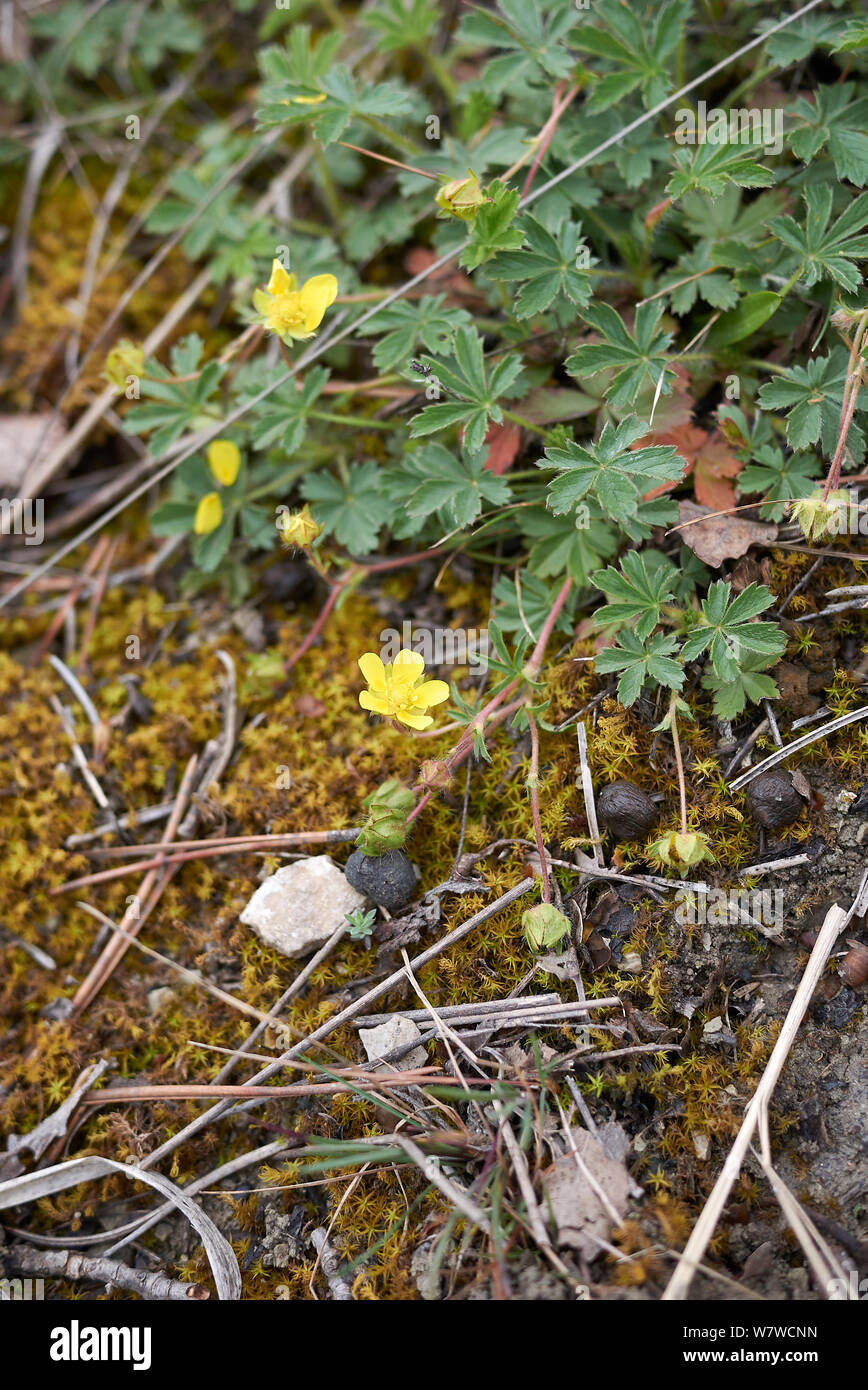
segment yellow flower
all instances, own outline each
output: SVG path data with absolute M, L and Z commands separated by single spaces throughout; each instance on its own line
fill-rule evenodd
M 229 440 L 219 439 L 211 442 L 207 449 L 207 459 L 212 475 L 219 484 L 229 487 L 235 482 L 239 471 L 241 460 L 240 452 L 236 444 Z
M 424 661 L 420 654 L 408 649 L 401 649 L 393 662 L 386 665 L 376 653 L 365 653 L 357 663 L 370 689 L 359 693 L 359 702 L 362 708 L 399 721 L 418 731 L 433 724 L 433 718 L 425 712 L 428 707 L 442 703 L 449 697 L 449 686 L 443 680 L 429 680 L 419 684 L 424 672 Z
M 468 169 L 468 177 L 463 179 L 455 179 L 444 184 L 435 196 L 435 202 L 442 210 L 464 221 L 471 221 L 475 216 L 480 206 L 489 201 L 472 171 Z
M 309 338 L 320 324 L 328 307 L 333 303 L 338 291 L 338 282 L 332 274 L 318 275 L 306 281 L 299 291 L 296 274 L 289 274 L 278 259 L 274 259 L 270 278 L 266 290 L 254 290 L 253 301 L 263 324 L 285 342 Z
M 312 516 L 309 506 L 305 505 L 300 512 L 292 513 L 284 509 L 281 513 L 278 526 L 281 537 L 286 544 L 295 546 L 301 549 L 305 549 L 322 534 L 323 528 Z
M 194 533 L 198 535 L 205 535 L 217 529 L 221 524 L 223 517 L 222 503 L 219 495 L 216 491 L 203 496 L 200 500 L 197 507 L 194 522 Z

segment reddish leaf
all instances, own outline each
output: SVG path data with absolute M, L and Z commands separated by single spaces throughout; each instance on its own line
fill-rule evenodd
M 484 467 L 495 474 L 500 475 L 506 472 L 514 461 L 519 449 L 521 440 L 521 430 L 518 425 L 506 422 L 501 424 L 491 424 L 484 439 L 490 448 Z
M 450 263 L 431 275 L 427 285 L 434 293 L 446 291 L 448 301 L 463 305 L 469 300 L 484 304 L 484 299 L 468 277 L 458 270 Z M 426 248 L 416 246 L 407 255 L 404 263 L 408 272 L 414 276 L 427 269 L 437 258 L 434 252 Z
M 694 483 L 695 496 L 698 502 L 717 510 L 729 508 L 735 504 L 735 491 L 728 479 L 736 477 L 744 465 L 735 456 L 726 439 L 716 429 L 700 449 L 695 462 Z

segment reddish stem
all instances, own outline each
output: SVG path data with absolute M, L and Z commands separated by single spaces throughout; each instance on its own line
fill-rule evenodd
M 333 609 L 345 586 L 345 580 L 334 585 L 323 607 L 309 632 L 301 644 L 285 663 L 285 669 L 288 673 L 303 657 L 317 639 L 323 630 L 330 614 Z
M 824 502 L 832 491 L 839 484 L 844 450 L 855 410 L 862 378 L 863 365 L 861 359 L 861 354 L 868 336 L 868 310 L 861 318 L 854 334 L 842 402 L 841 419 L 836 449 L 825 484 L 822 496 Z
M 451 754 L 444 762 L 450 771 L 472 751 L 474 730 L 482 728 L 489 717 L 521 683 L 523 677 L 517 677 L 489 701 L 473 720 Z M 546 647 L 571 588 L 572 582 L 568 577 L 564 582 L 553 604 L 531 656 L 523 671 L 524 680 L 534 681 L 539 672 Z M 431 798 L 432 793 L 429 788 L 423 795 L 407 819 L 407 825 L 414 820 Z
M 551 903 L 551 892 L 546 853 L 543 840 L 539 803 L 538 787 L 539 783 L 539 738 L 538 727 L 532 714 L 528 709 L 528 716 L 531 738 L 531 765 L 527 785 L 530 795 L 533 822 L 538 854 L 541 868 L 543 902 Z
M 537 171 L 554 135 L 561 116 L 575 97 L 580 89 L 578 84 L 572 87 L 564 100 L 560 103 L 560 94 L 563 84 L 559 83 L 555 90 L 551 115 L 542 129 L 539 138 L 540 142 L 524 184 L 522 197 L 526 198 L 531 189 Z

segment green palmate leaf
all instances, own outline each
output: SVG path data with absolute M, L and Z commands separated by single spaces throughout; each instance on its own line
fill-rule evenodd
M 521 360 L 515 353 L 505 356 L 492 366 L 485 362 L 481 338 L 474 328 L 462 327 L 456 331 L 453 356 L 448 362 L 430 358 L 422 359 L 431 369 L 434 389 L 442 389 L 455 399 L 425 408 L 410 423 L 411 437 L 422 437 L 452 425 L 462 425 L 464 429 L 464 444 L 469 453 L 477 453 L 482 447 L 490 422 L 499 423 L 504 419 L 497 399 L 521 394 L 518 380 L 521 369 Z
M 218 528 L 206 535 L 196 536 L 192 546 L 192 557 L 197 567 L 206 574 L 214 572 L 226 555 L 232 539 L 233 527 L 231 519 L 225 517 Z
M 667 140 L 653 133 L 650 122 L 625 134 L 599 156 L 599 163 L 611 161 L 628 188 L 638 188 L 651 176 L 655 164 L 667 163 L 669 159 L 669 146 Z M 577 160 L 595 150 L 609 138 L 619 134 L 641 114 L 642 109 L 639 103 L 624 103 L 591 116 L 583 113 L 581 127 L 565 140 L 570 160 Z M 592 206 L 582 198 L 582 206 Z
M 713 711 L 719 718 L 735 719 L 744 709 L 748 701 L 758 703 L 763 700 L 777 698 L 779 694 L 778 687 L 770 676 L 762 673 L 759 667 L 770 664 L 764 658 L 745 654 L 741 667 L 735 676 L 724 679 L 720 678 L 714 670 L 706 671 L 702 680 L 703 687 L 713 692 Z
M 563 448 L 546 448 L 544 460 L 538 461 L 537 467 L 557 469 L 561 475 L 548 486 L 548 506 L 557 515 L 571 511 L 590 493 L 605 512 L 623 525 L 625 517 L 636 513 L 642 494 L 663 482 L 679 480 L 683 473 L 683 462 L 672 446 L 648 446 L 634 450 L 629 446 L 647 433 L 647 425 L 631 415 L 615 428 L 608 420 L 604 426 L 598 441 L 581 445 L 570 439 Z
M 445 307 L 445 294 L 434 296 L 425 295 L 417 302 L 396 301 L 371 318 L 366 327 L 367 333 L 384 334 L 373 350 L 374 363 L 380 372 L 388 372 L 398 365 L 405 365 L 420 345 L 432 353 L 444 354 L 451 351 L 456 328 L 471 324 L 470 315 L 463 309 Z
M 257 450 L 265 450 L 277 445 L 288 453 L 294 452 L 304 439 L 310 413 L 330 375 L 329 370 L 315 365 L 305 373 L 300 388 L 292 378 L 276 389 L 250 412 L 252 443 Z M 276 369 L 271 379 L 278 379 L 286 374 L 282 369 Z M 250 392 L 250 399 L 262 389 L 260 385 L 255 393 Z
M 460 264 L 469 269 L 474 269 L 501 252 L 514 250 L 522 244 L 523 232 L 513 225 L 520 197 L 518 190 L 510 188 L 496 180 L 485 190 L 488 201 L 480 206 L 470 226 L 470 240 L 468 246 L 461 252 Z
M 847 352 L 839 347 L 827 357 L 810 358 L 805 367 L 797 366 L 790 368 L 760 389 L 759 400 L 762 407 L 769 410 L 788 409 L 787 424 L 787 440 L 793 450 L 803 450 L 820 441 L 825 452 L 832 455 L 837 444 L 848 362 Z M 847 447 L 854 461 L 860 461 L 865 452 L 865 440 L 861 429 L 853 422 L 848 434 Z
M 796 123 L 789 137 L 792 150 L 798 159 L 808 163 L 826 146 L 833 160 L 838 177 L 863 187 L 868 183 L 868 97 L 852 100 L 855 84 L 849 82 L 835 85 L 821 85 L 807 98 L 799 98 L 786 114 Z
M 672 689 L 680 689 L 684 679 L 682 664 L 673 658 L 677 648 L 676 638 L 668 634 L 658 633 L 643 641 L 634 630 L 627 629 L 619 633 L 614 646 L 605 648 L 596 655 L 595 668 L 598 674 L 621 672 L 618 684 L 618 699 L 625 706 L 633 705 L 645 684 L 649 680 Z
M 847 23 L 846 17 L 837 16 L 815 12 L 804 16 L 771 36 L 767 42 L 766 51 L 771 62 L 783 67 L 807 59 L 815 48 L 823 47 L 831 48 L 836 45 L 845 32 Z M 772 19 L 759 21 L 760 32 L 775 23 Z
M 833 46 L 834 52 L 863 52 L 868 51 L 868 19 L 851 19 L 842 34 Z
M 669 394 L 674 373 L 667 365 L 665 353 L 671 342 L 671 334 L 665 330 L 657 330 L 664 306 L 658 300 L 640 305 L 636 310 L 633 334 L 629 332 L 620 315 L 606 303 L 591 304 L 581 312 L 585 321 L 603 337 L 602 343 L 581 345 L 565 363 L 566 370 L 575 377 L 591 376 L 604 369 L 616 368 L 616 373 L 605 397 L 614 408 L 629 406 L 642 386 L 649 381 L 655 390 L 663 377 L 662 394 Z
M 311 26 L 301 23 L 294 23 L 290 29 L 284 47 L 268 46 L 259 52 L 259 63 L 264 77 L 268 83 L 292 83 L 300 92 L 309 94 L 316 89 L 318 81 L 328 73 L 334 62 L 336 54 L 342 43 L 342 36 L 339 29 L 324 32 L 313 42 Z
M 789 499 L 807 497 L 813 490 L 813 483 L 821 471 L 816 455 L 807 453 L 794 453 L 788 457 L 776 446 L 768 444 L 758 446 L 752 454 L 753 461 L 743 468 L 738 476 L 739 491 L 743 494 L 764 492 L 765 500 L 761 513 L 764 518 L 779 521 L 783 518 L 786 510 L 785 504 Z
M 431 0 L 380 0 L 376 7 L 361 15 L 361 21 L 364 26 L 380 33 L 377 50 L 384 53 L 422 44 L 430 37 L 440 18 L 439 7 Z
M 637 551 L 630 551 L 621 560 L 621 572 L 611 567 L 593 576 L 595 585 L 606 594 L 609 602 L 595 614 L 594 621 L 597 626 L 630 624 L 642 642 L 649 636 L 659 622 L 663 606 L 674 598 L 670 583 L 670 573 L 664 565 L 649 569 L 646 558 Z
M 355 263 L 367 261 L 386 245 L 398 246 L 407 240 L 412 233 L 415 220 L 410 206 L 405 203 L 387 203 L 371 209 L 355 210 L 350 225 L 344 230 L 343 243 L 347 256 Z
M 182 248 L 193 260 L 208 252 L 215 255 L 233 247 L 247 237 L 249 224 L 238 204 L 239 192 L 228 187 L 212 198 L 206 215 L 196 219 L 181 241 Z M 148 231 L 159 234 L 173 232 L 190 220 L 218 181 L 218 175 L 204 163 L 201 167 L 177 171 L 170 176 L 168 186 L 175 197 L 163 197 L 148 215 L 145 226 Z
M 773 596 L 765 586 L 752 583 L 733 599 L 729 581 L 718 581 L 710 586 L 707 597 L 702 601 L 700 614 L 688 631 L 682 650 L 683 660 L 692 660 L 708 649 L 715 674 L 723 681 L 735 680 L 747 657 L 762 658 L 758 665 L 770 666 L 782 653 L 786 645 L 785 635 L 775 623 L 751 621 L 772 604 Z
M 346 67 L 338 64 L 332 64 L 316 78 L 311 71 L 299 77 L 294 74 L 286 80 L 269 83 L 262 91 L 263 106 L 255 113 L 260 126 L 309 124 L 318 140 L 327 145 L 341 138 L 352 120 L 358 118 L 378 118 L 406 115 L 411 108 L 410 96 L 403 84 L 396 82 L 373 83 L 358 87 Z
M 142 397 L 150 398 L 136 405 L 126 416 L 125 427 L 134 434 L 151 434 L 150 446 L 153 456 L 158 459 L 188 429 L 194 428 L 228 368 L 217 361 L 208 362 L 193 381 L 176 381 L 172 378 L 189 376 L 196 371 L 201 355 L 203 343 L 198 335 L 192 334 L 181 340 L 170 353 L 171 373 L 153 359 L 146 362 L 147 374 L 141 384 Z
M 150 525 L 152 533 L 158 537 L 192 533 L 196 510 L 196 502 L 168 501 L 161 504 L 151 516 Z
M 324 528 L 326 534 L 331 534 L 353 554 L 365 554 L 374 549 L 381 526 L 390 520 L 393 510 L 392 503 L 379 492 L 379 479 L 377 464 L 371 460 L 350 466 L 346 482 L 330 473 L 322 471 L 306 475 L 301 484 L 302 495 L 311 503 L 313 516 Z
M 581 235 L 581 225 L 564 220 L 554 235 L 528 213 L 521 220 L 519 226 L 527 244 L 522 250 L 503 253 L 497 257 L 488 272 L 494 280 L 524 281 L 513 306 L 517 317 L 524 318 L 548 309 L 557 295 L 562 295 L 572 303 L 584 306 L 591 295 L 589 267 L 597 261 L 592 258 Z
M 763 154 L 763 146 L 750 144 L 713 143 L 709 140 L 689 148 L 683 146 L 674 152 L 676 171 L 667 185 L 666 192 L 674 200 L 692 191 L 701 191 L 715 198 L 721 195 L 730 183 L 742 187 L 770 187 L 774 182 L 774 175 L 757 161 Z
M 670 68 L 674 51 L 682 36 L 688 7 L 680 0 L 661 6 L 649 22 L 616 0 L 595 0 L 594 15 L 604 28 L 581 24 L 570 35 L 571 46 L 614 64 L 614 71 L 594 80 L 590 90 L 588 109 L 593 112 L 605 109 L 636 89 L 640 90 L 648 108 L 659 103 L 671 89 Z
M 510 500 L 511 490 L 506 478 L 495 475 L 484 467 L 484 455 L 480 452 L 474 456 L 466 453 L 461 460 L 440 444 L 432 444 L 417 451 L 413 459 L 417 472 L 423 479 L 406 500 L 406 507 L 411 516 L 426 517 L 444 508 L 451 513 L 452 520 L 462 527 L 469 525 L 479 516 L 485 502 L 502 505 Z
M 806 218 L 803 227 L 790 216 L 772 218 L 768 223 L 770 231 L 797 255 L 802 264 L 801 278 L 808 287 L 824 279 L 832 279 L 851 295 L 860 288 L 861 278 L 854 261 L 868 257 L 868 236 L 863 233 L 868 224 L 868 191 L 849 204 L 837 220 L 830 226 L 834 190 L 828 184 L 808 186 L 804 191 Z
M 603 518 L 602 511 L 595 502 L 568 515 L 556 517 L 544 507 L 530 507 L 520 513 L 521 530 L 532 543 L 528 559 L 529 571 L 541 578 L 569 575 L 577 586 L 587 587 L 592 573 L 604 558 L 613 554 L 618 547 L 614 530 Z
M 714 268 L 709 246 L 706 244 L 681 257 L 672 272 L 662 277 L 661 288 L 667 288 L 673 313 L 680 315 L 687 315 L 699 298 L 719 310 L 732 309 L 738 301 L 738 292 L 732 278 L 724 271 Z
M 523 0 L 498 0 L 497 14 L 475 10 L 463 18 L 457 37 L 458 41 L 492 49 L 507 50 L 487 63 L 482 77 L 486 89 L 498 94 L 508 86 L 515 90 L 531 80 L 536 82 L 569 77 L 574 62 L 564 39 L 574 23 L 576 13 L 568 6 L 550 7 L 547 15 L 542 4 L 529 5 Z
M 496 615 L 498 625 L 504 632 L 522 632 L 537 640 L 551 611 L 560 585 L 549 586 L 540 578 L 526 570 L 519 570 L 514 578 L 506 575 L 501 576 L 495 587 L 494 596 L 497 604 Z M 572 631 L 572 624 L 565 606 L 559 615 L 555 630 L 567 634 Z

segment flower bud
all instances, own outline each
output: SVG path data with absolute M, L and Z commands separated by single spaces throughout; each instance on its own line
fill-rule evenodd
M 532 950 L 538 952 L 558 945 L 571 932 L 571 925 L 568 918 L 551 904 L 541 903 L 525 911 L 522 916 L 522 925 L 527 942 Z
M 454 179 L 443 185 L 435 196 L 435 202 L 441 210 L 463 221 L 470 221 L 475 217 L 479 207 L 488 201 L 475 175 L 468 169 L 468 177 L 463 179 Z
M 433 791 L 446 789 L 453 780 L 453 775 L 444 762 L 436 759 L 429 759 L 422 763 L 420 771 L 420 782 L 425 788 Z
M 310 511 L 310 507 L 306 505 L 298 512 L 292 513 L 284 510 L 279 518 L 278 527 L 281 537 L 285 544 L 295 546 L 300 549 L 307 549 L 322 533 L 323 527 L 315 521 Z

